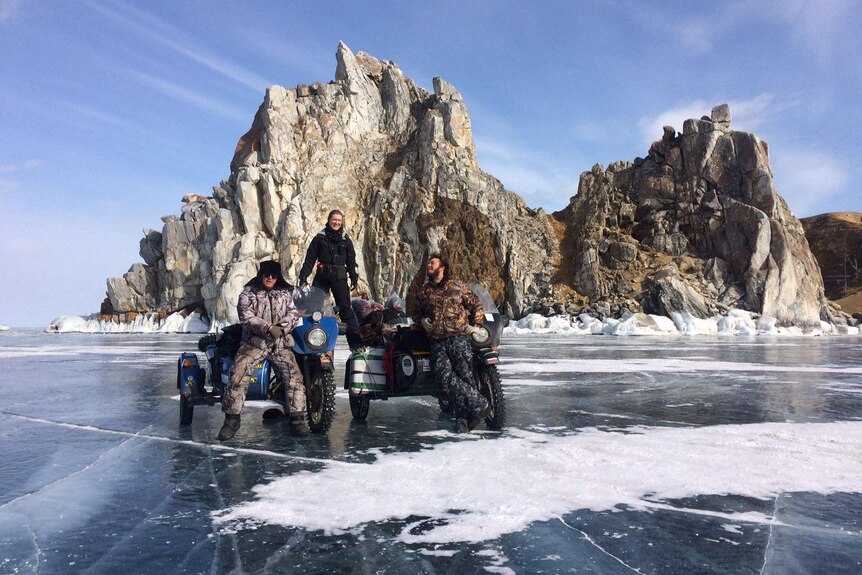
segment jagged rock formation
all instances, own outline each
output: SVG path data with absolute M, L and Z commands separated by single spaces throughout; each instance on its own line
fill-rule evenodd
M 862 299 L 859 294 L 862 290 L 862 226 L 862 214 L 851 212 L 841 212 L 823 214 L 801 219 L 810 248 L 817 260 L 823 277 L 826 297 L 839 303 L 843 310 L 849 313 L 862 312 Z
M 729 106 L 714 107 L 711 116 L 686 121 L 682 135 L 666 126 L 662 139 L 653 144 L 646 159 L 614 163 L 605 171 L 599 164 L 581 176 L 578 193 L 565 210 L 554 215 L 568 228 L 562 243 L 564 257 L 573 270 L 573 288 L 610 309 L 628 308 L 663 315 L 682 310 L 703 318 L 734 306 L 776 317 L 780 323 L 814 327 L 827 310 L 820 273 L 800 224 L 774 188 L 766 144 L 752 134 L 732 131 Z
M 433 95 L 415 84 L 391 62 L 384 62 L 360 52 L 356 56 L 342 43 L 337 50 L 336 80 L 326 84 L 300 85 L 293 89 L 270 86 L 249 130 L 238 142 L 229 179 L 214 187 L 212 197 L 186 195 L 181 217 L 165 216 L 162 234 L 148 230 L 139 250 L 146 264 L 135 264 L 125 276 L 108 280 L 108 297 L 114 311 L 176 309 L 202 301 L 211 317 L 221 322 L 236 322 L 236 300 L 243 285 L 254 275 L 259 260 L 275 257 L 284 264 L 288 281 L 295 281 L 310 239 L 323 227 L 327 212 L 334 207 L 345 212 L 345 227 L 356 245 L 361 283 L 375 299 L 383 299 L 393 291 L 404 294 L 423 281 L 423 260 L 431 251 L 447 251 L 460 278 L 484 282 L 496 298 L 506 301 L 516 315 L 548 287 L 556 245 L 550 223 L 542 210 L 530 210 L 520 198 L 478 168 L 468 112 L 459 92 L 443 80 L 435 77 Z
M 229 178 L 213 188 L 213 196 L 185 195 L 181 216 L 164 216 L 162 232 L 147 230 L 139 248 L 145 264 L 135 264 L 123 278 L 108 279 L 108 305 L 102 313 L 167 312 L 204 305 L 210 317 L 221 323 L 237 321 L 235 307 L 239 292 L 264 258 L 280 259 L 289 280 L 295 282 L 306 248 L 331 208 L 341 209 L 357 250 L 361 284 L 378 301 L 394 292 L 409 295 L 424 280 L 422 262 L 431 251 L 447 251 L 459 277 L 484 283 L 517 317 L 531 310 L 575 315 L 587 304 L 595 315 L 616 315 L 623 309 L 668 315 L 679 310 L 703 318 L 735 306 L 775 317 L 783 324 L 815 326 L 833 316 L 825 300 L 820 273 L 800 225 L 773 186 L 766 144 L 751 134 L 732 131 L 729 107 L 716 106 L 709 117 L 686 121 L 682 135 L 667 127 L 646 158 L 612 164 L 607 170 L 598 165 L 581 176 L 579 190 L 566 209 L 548 218 L 478 168 L 468 112 L 460 94 L 441 78 L 434 78 L 434 93 L 425 92 L 394 65 L 338 45 L 335 82 L 292 87 L 270 86 L 249 131 L 238 141 Z

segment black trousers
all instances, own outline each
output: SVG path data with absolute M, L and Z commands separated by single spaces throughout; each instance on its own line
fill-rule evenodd
M 319 278 L 315 277 L 312 285 L 321 289 L 327 292 L 331 292 L 337 306 L 340 319 L 347 324 L 347 341 L 350 348 L 361 347 L 362 343 L 357 319 L 353 311 L 351 303 L 350 290 L 346 279 L 332 282 Z

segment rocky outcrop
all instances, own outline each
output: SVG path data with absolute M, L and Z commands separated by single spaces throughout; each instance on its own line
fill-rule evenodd
M 270 86 L 249 130 L 238 142 L 228 179 L 213 188 L 213 196 L 186 195 L 180 217 L 166 215 L 162 232 L 147 231 L 140 252 L 146 264 L 135 264 L 125 276 L 108 280 L 108 296 L 115 311 L 177 309 L 202 301 L 211 317 L 220 322 L 234 322 L 237 296 L 262 259 L 275 258 L 283 263 L 288 281 L 295 281 L 310 239 L 323 227 L 327 212 L 336 207 L 345 213 L 345 226 L 356 247 L 361 283 L 373 298 L 382 300 L 391 292 L 408 293 L 423 281 L 423 260 L 434 250 L 448 252 L 457 276 L 486 284 L 495 298 L 505 301 L 517 315 L 548 289 L 557 245 L 549 220 L 541 210 L 530 210 L 519 196 L 505 190 L 499 181 L 479 170 L 467 108 L 460 94 L 442 79 L 436 77 L 430 94 L 404 75 L 394 63 L 382 61 L 361 52 L 355 55 L 343 44 L 338 45 L 335 82 L 290 87 Z
M 725 105 L 714 108 L 710 117 L 686 120 L 682 134 L 667 126 L 661 139 L 653 144 L 646 158 L 611 164 L 606 171 L 599 164 L 581 176 L 578 193 L 565 210 L 553 215 L 569 228 L 563 243 L 563 252 L 573 270 L 573 287 L 580 293 L 611 308 L 667 315 L 675 311 L 687 311 L 698 318 L 736 307 L 775 317 L 781 323 L 815 327 L 827 310 L 820 273 L 800 224 L 774 188 L 766 144 L 752 134 L 732 131 L 730 109 Z
M 853 212 L 840 212 L 823 214 L 801 219 L 809 245 L 819 265 L 823 279 L 826 296 L 840 305 L 843 310 L 852 314 L 859 314 L 862 310 L 862 239 L 862 214 Z
M 146 230 L 139 249 L 143 260 L 121 278 L 109 278 L 107 315 L 149 312 L 162 314 L 204 306 L 209 317 L 220 323 L 236 322 L 236 301 L 243 285 L 255 274 L 259 260 L 274 258 L 282 262 L 288 281 L 295 281 L 307 247 L 331 208 L 341 209 L 357 251 L 361 287 L 381 302 L 393 291 L 409 297 L 423 280 L 423 261 L 433 251 L 447 252 L 458 277 L 484 283 L 509 313 L 579 314 L 585 307 L 601 316 L 643 312 L 666 315 L 681 311 L 701 318 L 735 307 L 774 317 L 781 324 L 813 326 L 833 317 L 826 303 L 821 276 L 800 224 L 774 188 L 766 144 L 751 134 L 731 130 L 731 113 L 727 105 L 714 107 L 711 116 L 686 121 L 681 135 L 668 126 L 645 158 L 595 167 L 581 176 L 579 190 L 566 209 L 548 218 L 479 169 L 467 106 L 453 86 L 436 77 L 430 94 L 404 75 L 396 65 L 338 45 L 335 81 L 292 87 L 270 86 L 248 132 L 238 140 L 229 177 L 213 188 L 212 196 L 185 195 L 180 216 L 164 216 L 162 231 Z

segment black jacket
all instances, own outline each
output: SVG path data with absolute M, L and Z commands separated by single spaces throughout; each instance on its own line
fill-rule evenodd
M 316 262 L 318 266 L 318 273 L 317 278 L 325 280 L 330 283 L 350 278 L 351 283 L 357 283 L 358 277 L 353 244 L 349 237 L 341 231 L 334 231 L 327 227 L 313 238 L 306 254 L 305 260 L 299 275 L 299 284 L 305 284 Z

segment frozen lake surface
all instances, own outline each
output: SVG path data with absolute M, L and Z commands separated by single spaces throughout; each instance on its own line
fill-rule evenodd
M 367 423 L 352 422 L 345 392 L 339 389 L 336 420 L 329 435 L 294 440 L 283 421 L 262 421 L 262 405 L 247 407 L 237 437 L 221 444 L 215 438 L 223 417 L 218 407 L 197 407 L 191 427 L 179 427 L 175 361 L 181 351 L 196 351 L 197 335 L 54 335 L 15 331 L 0 333 L 0 455 L 0 573 L 466 573 L 727 574 L 862 573 L 862 354 L 859 337 L 683 337 L 533 336 L 505 337 L 500 351 L 510 424 L 502 434 L 483 430 L 458 436 L 432 397 L 372 402 Z M 335 357 L 341 365 L 347 354 L 340 341 Z

